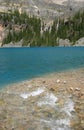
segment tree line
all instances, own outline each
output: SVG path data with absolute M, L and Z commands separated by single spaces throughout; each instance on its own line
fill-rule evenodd
M 28 16 L 26 12 L 24 12 L 20 14 L 18 10 L 16 10 L 10 13 L 8 13 L 0 14 L 0 19 L 5 27 L 7 28 L 7 34 L 5 38 L 3 39 L 3 43 L 1 44 L 7 44 L 11 42 L 15 43 L 21 40 L 23 40 L 23 46 L 54 46 L 58 46 L 58 42 L 57 40 L 61 38 L 64 39 L 68 39 L 72 42 L 71 43 L 75 44 L 76 41 L 81 38 L 84 37 L 84 11 L 79 11 L 73 16 L 69 18 L 65 19 L 57 18 L 54 20 L 52 25 L 46 29 L 45 30 L 45 26 L 41 19 L 34 16 L 30 17 L 31 16 Z

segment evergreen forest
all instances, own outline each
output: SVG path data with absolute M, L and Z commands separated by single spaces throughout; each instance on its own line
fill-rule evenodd
M 11 42 L 15 43 L 20 41 L 23 40 L 23 42 L 22 46 L 58 46 L 58 39 L 69 39 L 73 46 L 74 43 L 75 44 L 76 41 L 81 38 L 84 37 L 84 11 L 78 11 L 75 15 L 71 17 L 66 20 L 62 18 L 57 18 L 54 20 L 52 25 L 47 27 L 41 19 L 34 16 L 28 16 L 26 12 L 24 12 L 20 14 L 18 10 L 16 10 L 10 13 L 8 13 L 0 14 L 0 20 L 3 24 L 3 25 L 6 29 L 7 35 L 4 37 L 2 45 L 3 44 L 7 44 Z

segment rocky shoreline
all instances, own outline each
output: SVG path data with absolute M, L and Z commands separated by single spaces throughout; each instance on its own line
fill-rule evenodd
M 60 130 L 58 129 L 65 130 L 83 130 L 84 128 L 84 111 L 83 113 L 84 107 L 84 68 L 81 68 L 83 69 L 69 71 L 67 72 L 63 72 L 47 75 L 43 77 L 37 78 L 35 78 L 29 81 L 24 81 L 20 83 L 11 85 L 1 89 L 0 94 L 0 130 L 57 130 L 55 129 Z

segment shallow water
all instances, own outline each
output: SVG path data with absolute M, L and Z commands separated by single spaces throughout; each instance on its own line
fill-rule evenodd
M 22 81 L 23 80 L 30 79 L 36 77 L 37 77 L 50 73 L 62 71 L 72 69 L 80 68 L 84 67 L 84 47 L 44 47 L 40 48 L 0 48 L 0 87 L 5 86 L 5 85 L 13 83 Z
M 7 91 L 4 96 L 4 92 L 2 93 L 3 97 L 5 96 L 4 102 L 5 100 L 6 104 L 6 106 L 7 112 L 4 111 L 5 107 L 3 102 L 0 109 L 1 112 L 2 110 L 3 116 L 5 113 L 6 118 L 6 122 L 5 119 L 1 120 L 3 118 L 1 117 L 0 116 L 0 120 L 4 127 L 8 129 L 7 130 L 14 128 L 14 130 L 21 130 L 22 128 L 26 130 L 73 130 L 70 126 L 70 122 L 73 117 L 72 113 L 74 110 L 74 103 L 71 98 L 67 95 L 63 96 L 62 94 L 55 94 L 51 92 L 45 87 L 40 88 L 32 86 L 29 88 L 27 87 L 24 93 L 22 92 L 20 92 L 15 89 L 16 92 L 12 92 L 11 88 L 8 93 Z M 12 97 L 12 101 L 11 99 Z M 5 124 L 4 122 L 5 120 Z M 75 118 L 75 115 L 74 116 Z
M 83 130 L 84 128 L 84 111 L 83 113 L 84 107 L 84 86 L 84 69 L 78 69 L 80 70 L 76 70 L 64 73 L 60 73 L 49 76 L 50 77 L 34 78 L 35 79 L 28 81 L 28 80 L 17 84 L 13 84 L 6 87 L 0 91 L 0 129 L 3 130 L 13 130 L 11 129 L 18 130 L 23 130 L 21 129 L 28 130 Z

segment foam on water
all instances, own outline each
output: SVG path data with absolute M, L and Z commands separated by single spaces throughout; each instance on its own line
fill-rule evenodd
M 52 130 L 70 130 L 68 126 L 69 126 L 70 122 L 70 120 L 68 119 L 61 119 L 57 120 L 53 119 L 49 119 L 47 120 L 44 119 L 40 121 L 44 123 Z
M 55 95 L 57 94 L 51 92 L 44 86 L 45 87 L 36 88 L 32 87 L 23 93 L 21 92 L 17 93 L 14 95 L 12 96 L 16 96 L 15 101 L 15 104 L 18 104 L 18 105 L 19 110 L 22 111 L 24 107 L 24 112 L 26 117 L 27 115 L 27 114 L 31 116 L 30 118 L 33 119 L 33 123 L 32 125 L 36 123 L 36 125 L 40 128 L 36 130 L 43 130 L 47 128 L 51 130 L 73 130 L 70 127 L 70 123 L 72 116 L 73 116 L 71 112 L 74 111 L 74 104 L 71 98 L 69 97 L 71 96 L 63 95 L 60 93 L 60 96 L 57 92 L 58 95 Z M 17 103 L 20 103 L 18 102 L 16 103 L 16 100 L 17 96 L 21 97 L 20 104 Z M 31 102 L 33 100 L 27 100 L 31 95 L 32 97 L 32 98 L 35 103 L 35 104 Z M 23 105 L 23 101 L 25 100 L 25 103 L 28 103 L 26 107 L 26 105 Z M 11 94 L 8 90 L 7 94 Z M 17 106 L 13 106 L 13 108 L 14 110 L 14 107 L 17 108 Z M 63 101 L 61 104 L 60 100 Z M 20 106 L 22 103 L 22 107 L 20 107 Z M 37 96 L 36 98 L 34 97 Z M 35 114 L 32 114 L 33 113 Z M 24 118 L 24 115 L 23 116 Z M 27 118 L 28 120 L 28 117 Z
M 56 105 L 56 101 L 59 99 L 55 96 L 53 96 L 55 95 L 51 93 L 47 93 L 42 99 L 42 101 L 38 102 L 39 107 L 40 106 L 45 105 L 49 105 L 53 107 Z
M 71 99 L 67 99 L 67 100 L 64 105 L 63 111 L 66 113 L 67 113 L 67 115 L 71 117 L 71 115 L 72 117 L 71 112 L 74 111 L 74 103 Z
M 50 110 L 53 110 L 55 113 L 50 117 L 47 118 L 44 116 L 45 117 L 41 119 L 42 124 L 43 123 L 52 130 L 71 130 L 70 125 L 70 121 L 72 116 L 71 112 L 74 111 L 74 104 L 72 100 L 68 97 L 67 98 L 63 98 L 62 95 L 60 95 L 61 99 L 62 97 L 64 101 L 64 104 L 60 107 L 58 106 L 56 102 L 58 101 L 59 102 L 58 96 L 57 98 L 53 93 L 48 93 L 43 97 L 41 98 L 37 104 L 39 105 L 37 106 L 43 107 L 41 106 L 46 106 L 42 108 L 46 108 L 47 111 L 47 106 L 48 106 L 53 109 Z M 59 117 L 58 116 L 54 117 L 54 114 L 57 113 L 58 113 Z
M 38 89 L 29 93 L 21 93 L 20 96 L 21 97 L 25 99 L 26 99 L 31 96 L 35 96 L 39 95 L 45 91 L 44 89 L 38 88 Z

